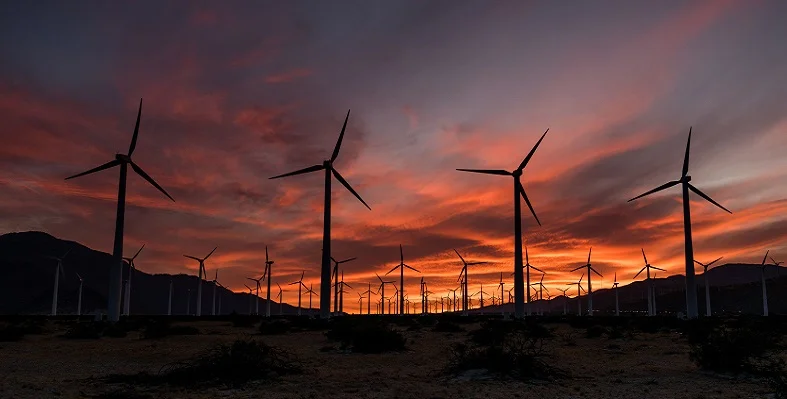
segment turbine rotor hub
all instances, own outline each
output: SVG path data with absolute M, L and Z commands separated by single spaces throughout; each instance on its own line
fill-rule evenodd
M 128 155 L 124 154 L 116 154 L 115 159 L 122 162 L 126 163 L 130 163 L 131 162 L 131 158 Z
M 691 176 L 689 175 L 684 176 L 681 180 L 685 183 L 689 183 L 691 180 Z
M 511 172 L 514 177 L 518 177 L 522 175 L 522 170 L 517 169 L 512 172 Z
M 332 161 L 330 160 L 324 160 L 323 165 L 324 167 L 329 168 L 331 167 L 332 163 Z

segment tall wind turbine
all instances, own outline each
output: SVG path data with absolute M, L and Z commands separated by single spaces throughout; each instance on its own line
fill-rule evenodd
M 613 287 L 615 294 L 615 316 L 619 316 L 619 299 L 618 290 L 619 282 L 617 282 L 616 273 L 615 271 L 614 278 Z
M 575 283 L 571 283 L 567 284 L 568 286 L 575 285 L 577 286 L 578 291 L 577 298 L 576 296 L 578 307 L 578 311 L 577 315 L 580 316 L 582 315 L 581 302 L 581 291 L 585 291 L 587 294 L 587 291 L 582 287 L 581 283 L 584 277 L 584 273 L 583 273 L 580 279 Z
M 130 315 L 131 281 L 133 272 L 136 271 L 134 260 L 144 248 L 145 244 L 137 251 L 137 253 L 133 257 L 129 258 L 125 257 L 123 258 L 129 265 L 128 278 L 126 282 L 124 309 L 124 312 L 126 316 Z
M 268 250 L 267 245 L 265 248 L 266 257 L 265 268 L 264 273 L 262 278 L 265 278 L 267 276 L 266 309 L 266 317 L 271 317 L 271 298 L 270 294 L 272 273 L 271 267 L 274 261 L 269 259 Z
M 299 280 L 288 284 L 291 285 L 298 285 L 298 308 L 297 315 L 300 316 L 301 314 L 301 309 L 302 305 L 301 304 L 302 288 L 307 288 L 303 282 L 305 271 L 303 271 L 301 276 Z
M 136 146 L 141 116 L 142 99 L 140 99 L 139 108 L 132 140 L 127 154 L 116 154 L 115 159 L 95 168 L 66 178 L 67 180 L 105 170 L 120 165 L 120 175 L 118 189 L 117 211 L 112 263 L 110 267 L 110 279 L 107 309 L 109 321 L 114 322 L 119 320 L 121 308 L 121 296 L 123 259 L 123 238 L 127 172 L 128 164 L 139 175 L 174 202 L 173 198 L 140 167 L 134 163 L 131 157 Z
M 687 317 L 693 319 L 698 317 L 698 311 L 694 268 L 693 263 L 693 245 L 691 233 L 691 224 L 690 209 L 689 190 L 727 212 L 732 213 L 728 210 L 698 189 L 690 184 L 691 178 L 688 174 L 691 132 L 690 128 L 688 137 L 681 178 L 664 184 L 656 188 L 629 200 L 630 202 L 656 192 L 681 184 L 682 188 L 682 194 L 684 221 L 685 258 L 686 284 L 686 297 Z
M 380 286 L 378 288 L 378 292 L 382 293 L 381 294 L 381 315 L 385 315 L 384 308 L 382 302 L 385 297 L 385 284 L 394 284 L 394 281 L 384 281 L 376 272 L 375 274 L 380 282 Z
M 643 268 L 634 276 L 634 280 L 640 274 L 644 271 L 646 271 L 646 277 L 648 296 L 648 316 L 655 316 L 656 313 L 655 308 L 655 292 L 652 284 L 652 280 L 650 274 L 650 269 L 660 270 L 661 271 L 666 272 L 666 270 L 651 265 L 648 263 L 643 247 L 642 251 L 643 257 L 645 264 Z
M 766 262 L 768 258 L 769 250 L 767 250 L 762 262 L 761 269 L 762 296 L 763 304 L 763 316 L 768 316 L 769 314 L 767 297 L 766 280 L 765 274 Z M 771 258 L 771 259 L 778 267 L 778 264 Z
M 400 285 L 398 298 L 399 300 L 399 304 L 398 308 L 401 315 L 404 315 L 404 280 L 404 269 L 407 268 L 416 272 L 420 273 L 421 272 L 412 267 L 404 263 L 403 258 L 403 251 L 401 243 L 400 246 L 400 263 L 384 275 L 387 275 L 394 271 L 398 268 L 400 269 Z
M 51 314 L 53 316 L 57 315 L 58 296 L 59 284 L 59 277 L 62 275 L 64 278 L 65 276 L 64 270 L 62 264 L 66 256 L 70 253 L 71 249 L 69 249 L 65 254 L 59 257 L 51 256 L 46 257 L 57 261 L 55 273 L 54 285 L 53 294 Z
M 197 295 L 196 314 L 197 318 L 201 316 L 202 296 L 202 286 L 203 276 L 207 277 L 205 268 L 204 263 L 214 252 L 217 248 L 216 246 L 208 255 L 203 258 L 199 258 L 187 255 L 183 255 L 184 257 L 189 258 L 195 260 L 199 262 L 199 269 Z
M 333 166 L 339 154 L 340 148 L 350 112 L 349 109 L 341 131 L 341 132 L 330 159 L 323 161 L 323 163 L 288 173 L 269 178 L 274 179 L 308 173 L 323 170 L 325 171 L 324 216 L 324 229 L 322 251 L 320 294 L 320 317 L 325 318 L 330 317 L 330 304 L 331 300 L 330 296 L 331 280 L 331 242 L 330 238 L 331 212 L 331 174 L 360 201 L 370 210 L 372 209 L 366 203 Z
M 339 288 L 339 264 L 345 263 L 353 260 L 358 259 L 355 257 L 338 261 L 331 257 L 331 261 L 335 264 L 334 265 L 332 273 L 332 278 L 334 289 L 334 314 L 339 314 Z
M 706 313 L 706 316 L 709 317 L 712 315 L 711 309 L 710 294 L 709 282 L 707 273 L 710 267 L 715 263 L 724 257 L 720 257 L 706 264 L 698 261 L 694 259 L 694 262 L 703 267 L 703 274 L 705 286 Z
M 525 295 L 523 284 L 522 243 L 520 197 L 521 195 L 539 225 L 541 224 L 537 217 L 521 183 L 520 178 L 524 169 L 549 130 L 547 129 L 532 149 L 520 164 L 518 168 L 511 172 L 502 170 L 456 169 L 459 171 L 486 174 L 508 176 L 512 176 L 514 180 L 514 250 L 515 296 L 515 316 L 518 318 L 524 317 L 525 313 L 524 297 Z
M 459 257 L 463 264 L 463 266 L 459 277 L 459 281 L 462 287 L 462 310 L 464 315 L 467 315 L 468 305 L 468 266 L 484 264 L 488 264 L 490 262 L 467 262 L 458 251 L 454 249 L 455 252 Z
M 600 277 L 604 278 L 600 273 L 593 268 L 590 261 L 591 258 L 592 248 L 590 248 L 588 256 L 587 264 L 576 268 L 571 272 L 579 270 L 583 268 L 587 268 L 588 280 L 588 288 L 587 292 L 588 296 L 588 311 L 590 316 L 594 315 L 593 314 L 592 293 L 592 287 L 591 278 L 592 274 L 591 272 L 595 273 Z
M 76 274 L 79 280 L 78 298 L 77 315 L 79 316 L 81 315 L 82 301 L 83 280 L 83 279 L 77 272 Z

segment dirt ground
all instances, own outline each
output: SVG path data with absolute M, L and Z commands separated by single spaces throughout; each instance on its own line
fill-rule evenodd
M 25 336 L 21 341 L 0 343 L 0 398 L 359 398 L 692 398 L 763 398 L 774 397 L 764 380 L 749 376 L 733 377 L 700 371 L 689 359 L 689 344 L 675 332 L 639 333 L 631 339 L 585 338 L 585 330 L 575 329 L 566 324 L 546 325 L 555 329 L 558 337 L 545 340 L 549 363 L 565 371 L 568 375 L 554 381 L 529 383 L 491 378 L 483 373 L 450 374 L 445 372 L 451 343 L 468 341 L 467 332 L 402 331 L 407 338 L 407 351 L 382 354 L 356 354 L 335 350 L 325 351 L 325 346 L 338 346 L 326 338 L 322 330 L 267 336 L 257 335 L 257 328 L 236 328 L 230 322 L 185 322 L 200 329 L 201 335 L 167 337 L 159 339 L 140 339 L 138 332 L 130 332 L 127 337 L 86 340 L 66 339 L 59 337 L 67 327 L 49 322 L 47 334 Z M 301 360 L 305 369 L 304 374 L 284 376 L 273 381 L 248 383 L 241 388 L 185 388 L 166 386 L 133 386 L 103 383 L 100 378 L 109 374 L 132 374 L 143 371 L 157 374 L 163 365 L 188 358 L 217 344 L 229 343 L 239 338 L 253 338 L 291 352 Z M 572 333 L 577 345 L 568 345 L 561 337 Z M 466 329 L 480 328 L 478 325 L 465 325 Z

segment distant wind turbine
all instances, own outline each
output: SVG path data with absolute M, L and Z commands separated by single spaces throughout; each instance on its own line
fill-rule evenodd
M 682 185 L 682 191 L 684 222 L 684 227 L 686 286 L 686 298 L 687 318 L 694 319 L 698 317 L 698 311 L 694 268 L 693 263 L 693 245 L 691 233 L 691 224 L 690 209 L 689 190 L 690 190 L 728 213 L 733 213 L 728 210 L 698 189 L 690 184 L 691 178 L 688 174 L 691 132 L 690 128 L 688 137 L 681 178 L 664 184 L 656 188 L 629 200 L 629 202 L 674 186 L 680 184 Z
M 467 315 L 468 305 L 468 266 L 484 264 L 488 264 L 490 262 L 481 261 L 483 262 L 467 262 L 458 251 L 454 249 L 455 252 L 459 257 L 463 264 L 463 266 L 459 276 L 459 281 L 462 287 L 462 308 L 463 314 Z
M 245 283 L 244 285 L 249 291 L 249 307 L 248 314 L 251 315 L 252 313 L 252 299 L 254 295 L 253 294 L 253 289 L 247 285 Z
M 310 284 L 309 288 L 304 292 L 309 295 L 309 313 L 311 316 L 312 312 L 312 296 L 317 294 L 313 291 L 313 284 L 310 283 Z
M 587 268 L 588 280 L 588 288 L 587 292 L 588 296 L 588 311 L 590 316 L 594 315 L 593 314 L 592 293 L 593 293 L 592 288 L 591 278 L 592 274 L 591 272 L 596 273 L 600 277 L 604 278 L 600 273 L 593 268 L 590 261 L 591 257 L 592 248 L 590 248 L 588 256 L 587 264 L 576 268 L 571 272 L 579 270 L 583 268 Z
M 767 295 L 766 282 L 765 270 L 766 266 L 766 262 L 768 258 L 769 250 L 767 250 L 762 262 L 761 267 L 761 279 L 762 289 L 763 311 L 763 316 L 768 316 L 769 314 Z M 777 267 L 780 264 L 776 263 L 771 257 L 771 259 Z
M 577 315 L 580 316 L 582 315 L 581 302 L 581 291 L 585 291 L 587 294 L 587 291 L 582 287 L 581 283 L 584 277 L 584 273 L 583 273 L 580 279 L 576 283 L 572 283 L 566 284 L 570 286 L 572 285 L 576 285 L 578 290 L 578 293 L 576 298 L 577 300 L 578 307 L 578 311 Z
M 280 285 L 277 282 L 277 286 L 279 290 L 277 297 L 279 301 L 280 306 L 279 313 L 280 316 L 283 315 L 283 292 Z
M 646 271 L 646 283 L 648 294 L 648 316 L 656 316 L 655 303 L 655 292 L 650 274 L 651 269 L 659 270 L 665 272 L 666 270 L 650 265 L 648 262 L 643 247 L 642 252 L 645 266 L 634 276 L 635 280 L 643 271 Z
M 259 291 L 261 287 L 261 281 L 264 279 L 265 275 L 262 276 L 256 279 L 247 277 L 248 280 L 255 282 L 256 291 L 255 294 L 255 314 L 259 316 Z
M 265 250 L 266 257 L 265 268 L 263 278 L 267 277 L 266 305 L 266 317 L 271 318 L 271 289 L 272 271 L 271 267 L 274 261 L 269 259 L 268 251 L 268 247 L 266 245 Z
M 324 228 L 322 252 L 320 292 L 320 318 L 326 318 L 330 317 L 331 311 L 330 312 L 331 264 L 331 242 L 330 238 L 331 214 L 331 174 L 360 201 L 370 210 L 372 209 L 366 203 L 333 166 L 338 156 L 350 113 L 349 109 L 341 131 L 341 132 L 330 159 L 323 161 L 323 163 L 288 173 L 269 178 L 274 179 L 308 173 L 323 170 L 325 171 L 324 214 Z
M 123 238 L 127 172 L 128 164 L 139 175 L 174 202 L 173 198 L 140 167 L 132 161 L 131 157 L 135 148 L 138 135 L 141 115 L 142 99 L 140 99 L 139 108 L 132 140 L 127 154 L 116 154 L 115 159 L 93 169 L 65 178 L 67 180 L 105 170 L 120 165 L 120 175 L 118 189 L 117 211 L 112 263 L 109 269 L 110 277 L 109 291 L 107 298 L 108 302 L 107 306 L 108 318 L 111 323 L 119 320 L 121 308 L 121 303 L 123 256 Z
M 531 314 L 530 297 L 531 299 L 530 286 L 531 286 L 530 279 L 530 270 L 531 268 L 543 274 L 545 274 L 543 271 L 534 266 L 529 264 L 529 258 L 528 249 L 529 248 L 525 247 L 525 258 L 526 262 L 524 266 L 526 271 L 527 299 L 528 304 L 527 307 L 527 314 L 529 315 Z
M 79 280 L 78 298 L 77 315 L 79 316 L 81 315 L 82 301 L 83 280 L 83 279 L 77 272 L 76 274 Z
M 339 283 L 339 264 L 345 263 L 357 259 L 356 257 L 351 258 L 338 261 L 331 257 L 331 261 L 335 264 L 334 265 L 332 273 L 332 278 L 334 289 L 334 314 L 338 315 L 340 311 L 339 306 L 339 292 L 340 288 Z
M 698 261 L 694 259 L 694 262 L 703 267 L 703 274 L 705 286 L 706 311 L 706 316 L 709 317 L 712 315 L 711 308 L 710 296 L 709 292 L 710 292 L 708 276 L 707 272 L 712 265 L 722 259 L 724 257 L 720 257 L 706 264 Z
M 199 263 L 198 283 L 197 292 L 196 317 L 201 317 L 202 298 L 202 287 L 203 277 L 206 277 L 206 272 L 205 268 L 204 263 L 214 252 L 217 248 L 216 246 L 208 255 L 203 258 L 198 258 L 193 256 L 187 255 L 183 255 L 184 257 L 198 261 Z
M 343 313 L 343 300 L 344 288 L 347 287 L 352 289 L 352 287 L 348 284 L 343 281 L 343 270 L 341 273 L 341 278 L 339 282 L 337 284 L 339 287 L 339 307 L 338 311 L 340 315 L 341 314 Z
M 421 273 L 418 270 L 404 263 L 403 258 L 403 251 L 401 243 L 400 246 L 400 263 L 385 274 L 387 275 L 394 271 L 398 268 L 400 269 L 400 285 L 398 299 L 399 297 L 399 304 L 398 308 L 401 315 L 404 315 L 404 269 L 407 268 L 416 272 Z
M 559 288 L 557 289 L 562 292 L 563 296 L 563 315 L 566 315 L 567 313 L 567 304 L 568 296 L 567 291 L 571 288 L 567 288 L 563 289 Z
M 515 289 L 515 317 L 522 318 L 525 314 L 523 278 L 522 249 L 521 214 L 520 202 L 519 197 L 522 196 L 534 217 L 539 225 L 541 224 L 537 217 L 521 183 L 520 178 L 524 169 L 549 130 L 547 129 L 529 153 L 520 164 L 518 168 L 511 172 L 502 170 L 457 169 L 458 171 L 507 176 L 512 176 L 514 180 L 514 248 L 515 255 L 514 264 L 514 269 L 515 277 L 514 281 Z
M 370 315 L 371 295 L 372 291 L 371 290 L 371 283 L 368 283 L 368 287 L 367 291 L 359 294 L 362 295 L 367 295 L 367 315 Z
M 381 294 L 381 314 L 383 315 L 385 314 L 384 310 L 384 306 L 382 304 L 383 298 L 387 298 L 385 296 L 385 284 L 394 284 L 394 281 L 384 281 L 376 272 L 375 274 L 380 282 L 380 286 L 378 288 L 378 292 L 382 293 Z
M 61 275 L 65 278 L 65 273 L 62 265 L 63 261 L 72 249 L 68 249 L 63 255 L 59 257 L 53 256 L 47 256 L 47 258 L 52 259 L 57 261 L 55 273 L 53 295 L 51 313 L 52 317 L 57 315 L 58 300 L 59 280 Z
M 131 285 L 132 275 L 136 270 L 134 261 L 140 253 L 145 246 L 145 244 L 143 244 L 136 254 L 130 258 L 124 257 L 123 259 L 129 264 L 128 275 L 128 279 L 126 280 L 125 299 L 124 303 L 125 307 L 124 312 L 126 316 L 129 316 L 130 314 Z
M 299 280 L 288 284 L 291 285 L 298 285 L 298 308 L 297 315 L 300 316 L 302 307 L 301 303 L 302 293 L 301 289 L 303 288 L 307 288 L 303 282 L 305 271 L 303 271 L 301 276 Z
M 614 278 L 613 287 L 615 294 L 615 316 L 619 316 L 619 301 L 618 288 L 619 284 L 616 277 L 616 273 L 615 271 Z

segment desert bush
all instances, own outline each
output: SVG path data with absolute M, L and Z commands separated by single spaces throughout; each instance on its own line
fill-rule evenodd
M 449 332 L 453 333 L 456 332 L 463 332 L 465 329 L 452 321 L 444 319 L 440 319 L 434 327 L 432 331 L 439 332 Z
M 379 353 L 404 350 L 406 341 L 405 337 L 399 332 L 391 328 L 385 323 L 377 320 L 350 322 L 346 320 L 337 320 L 333 325 L 331 329 L 325 333 L 326 337 L 331 340 L 340 342 L 342 349 L 350 349 L 354 352 L 361 353 Z
M 572 330 L 570 330 L 560 334 L 560 339 L 562 343 L 563 341 L 564 346 L 577 346 L 576 335 L 576 333 Z
M 607 329 L 604 327 L 597 325 L 592 325 L 594 326 L 587 327 L 586 332 L 585 334 L 586 338 L 598 338 L 607 333 Z
M 701 368 L 713 371 L 738 373 L 743 371 L 752 372 L 758 372 L 758 365 L 778 348 L 781 339 L 781 335 L 772 331 L 754 329 L 746 326 L 738 327 L 731 327 L 722 325 L 710 330 L 704 340 L 695 337 L 697 342 L 691 345 L 690 358 Z
M 630 338 L 629 334 L 632 333 L 619 326 L 614 326 L 606 330 L 607 338 L 611 340 L 617 339 Z
M 296 317 L 289 320 L 290 326 L 290 331 L 324 331 L 328 329 L 330 321 L 325 319 L 316 318 L 312 318 L 305 316 Z
M 148 384 L 166 384 L 188 386 L 207 384 L 239 386 L 247 382 L 257 380 L 269 380 L 282 375 L 302 373 L 302 367 L 299 361 L 287 352 L 254 340 L 237 340 L 230 344 L 219 345 L 189 360 L 175 363 L 164 366 L 158 374 L 140 373 L 132 375 L 112 375 L 105 377 L 105 381 L 112 383 L 125 383 L 137 385 Z
M 21 340 L 24 336 L 25 332 L 24 328 L 18 325 L 14 324 L 9 324 L 0 326 L 0 342 L 8 342 L 17 341 Z
M 277 320 L 264 320 L 260 323 L 259 330 L 260 335 L 277 335 L 286 334 L 290 328 L 290 324 L 287 320 L 279 319 Z
M 254 316 L 248 315 L 239 315 L 236 313 L 230 314 L 230 320 L 233 327 L 238 328 L 249 328 L 253 327 L 255 323 L 258 318 Z
M 102 336 L 105 326 L 103 322 L 80 322 L 76 323 L 73 323 L 61 337 L 68 339 L 98 339 Z
M 181 325 L 171 325 L 168 320 L 152 320 L 146 324 L 142 331 L 141 336 L 142 339 L 156 339 L 174 335 L 197 335 L 201 332 L 196 327 Z
M 448 371 L 454 373 L 472 369 L 485 369 L 496 374 L 521 380 L 544 379 L 551 379 L 560 374 L 559 370 L 550 365 L 544 360 L 545 354 L 543 347 L 543 338 L 528 337 L 522 330 L 504 332 L 502 340 L 498 341 L 494 340 L 488 345 L 469 344 L 459 343 L 452 345 L 449 358 Z

